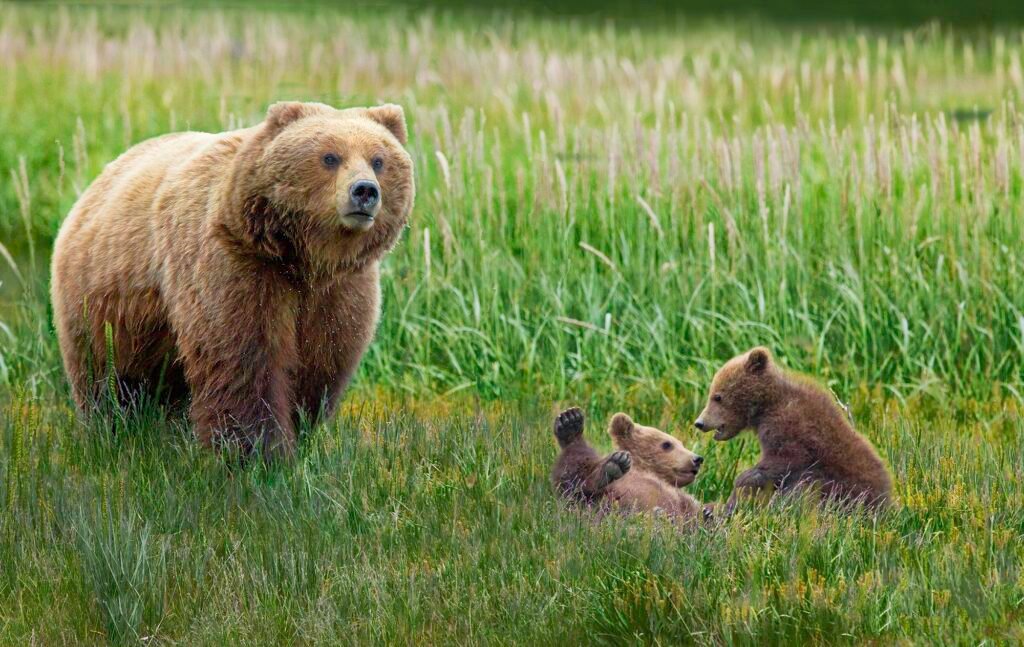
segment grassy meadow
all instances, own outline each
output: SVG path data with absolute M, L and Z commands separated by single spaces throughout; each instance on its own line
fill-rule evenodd
M 1024 638 L 1024 29 L 866 28 L 677 19 L 651 24 L 460 11 L 65 7 L 0 4 L 0 644 L 610 643 L 709 644 L 877 643 L 1013 644 Z M 412 225 L 383 267 L 384 307 L 378 335 L 336 420 L 308 430 L 294 465 L 234 468 L 196 447 L 184 414 L 149 405 L 87 421 L 76 419 L 63 374 L 48 305 L 48 256 L 57 229 L 79 193 L 121 150 L 148 137 L 184 128 L 216 131 L 257 123 L 272 100 L 317 100 L 341 106 L 393 101 L 406 107 L 418 191 Z M 756 440 L 748 435 L 718 446 L 690 427 L 717 365 L 755 344 L 769 345 L 786 366 L 820 377 L 845 403 L 893 470 L 897 505 L 879 517 L 846 516 L 796 503 L 765 510 L 745 509 L 721 528 L 682 534 L 659 518 L 594 518 L 558 504 L 546 479 L 556 451 L 549 424 L 564 404 L 585 406 L 592 442 L 609 447 L 602 424 L 617 409 L 673 433 L 708 460 L 691 492 L 705 501 L 724 500 L 737 473 L 757 460 Z

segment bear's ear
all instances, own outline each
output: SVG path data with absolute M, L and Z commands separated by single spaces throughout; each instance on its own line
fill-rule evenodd
M 749 352 L 746 363 L 746 370 L 750 373 L 757 374 L 762 372 L 769 366 L 771 359 L 771 355 L 769 350 L 764 347 L 756 347 Z
M 394 104 L 383 104 L 383 105 L 366 109 L 365 113 L 367 117 L 377 122 L 385 127 L 394 135 L 401 145 L 405 146 L 408 138 L 404 111 L 401 106 Z
M 275 132 L 296 121 L 305 117 L 324 112 L 324 108 L 330 108 L 323 104 L 292 101 L 283 101 L 272 104 L 267 110 L 266 122 L 269 128 Z
M 621 412 L 615 414 L 612 419 L 609 428 L 609 432 L 612 437 L 618 439 L 622 439 L 629 438 L 632 434 L 635 425 L 631 418 L 626 414 Z

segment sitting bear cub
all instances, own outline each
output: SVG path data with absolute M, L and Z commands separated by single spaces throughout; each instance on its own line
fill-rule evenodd
M 855 431 L 829 393 L 807 380 L 788 373 L 777 367 L 767 349 L 758 347 L 727 362 L 714 377 L 708 402 L 694 425 L 703 432 L 715 431 L 714 440 L 726 441 L 749 427 L 757 433 L 762 455 L 756 466 L 740 474 L 735 480 L 733 493 L 726 507 L 726 515 L 733 510 L 739 497 L 758 491 L 785 492 L 806 488 L 815 489 L 824 501 L 862 502 L 870 506 L 882 506 L 889 500 L 891 480 L 886 468 L 869 441 Z
M 704 459 L 691 452 L 677 439 L 655 428 L 637 425 L 625 413 L 618 413 L 611 420 L 609 432 L 619 450 L 603 458 L 583 439 L 584 415 L 579 408 L 570 408 L 557 416 L 553 430 L 562 450 L 552 471 L 552 481 L 560 495 L 572 500 L 588 504 L 611 503 L 632 511 L 661 511 L 671 516 L 686 519 L 701 518 L 702 506 L 695 498 L 678 489 L 693 482 Z

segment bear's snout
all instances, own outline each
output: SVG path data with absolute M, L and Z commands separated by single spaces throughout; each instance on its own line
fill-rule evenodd
M 379 185 L 373 180 L 362 179 L 353 182 L 348 191 L 348 199 L 339 208 L 343 223 L 351 229 L 360 230 L 365 230 L 371 227 L 381 207 L 381 191 Z
M 699 430 L 704 431 L 706 426 L 704 421 L 702 419 L 698 419 L 694 422 L 694 426 Z
M 374 215 L 380 203 L 380 192 L 379 187 L 376 182 L 365 180 L 361 180 L 354 183 L 350 190 L 351 201 L 353 206 L 358 210 L 366 213 L 369 215 Z

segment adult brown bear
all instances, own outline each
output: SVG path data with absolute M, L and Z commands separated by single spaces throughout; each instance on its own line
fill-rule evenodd
M 191 396 L 190 414 L 202 444 L 288 456 L 295 450 L 295 422 L 301 410 L 314 417 L 332 410 L 372 338 L 379 315 L 379 260 L 390 250 L 408 220 L 414 199 L 413 165 L 404 147 L 407 136 L 403 110 L 395 105 L 339 110 L 320 103 L 281 102 L 271 106 L 263 122 L 251 128 L 216 134 L 188 132 L 165 135 L 134 146 L 109 165 L 77 201 L 58 234 L 52 262 L 52 302 L 61 352 L 77 405 L 87 411 L 102 395 L 109 369 L 114 369 L 121 397 L 162 384 Z

